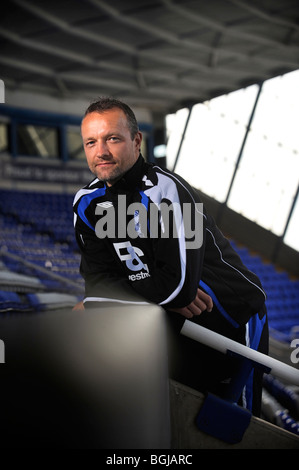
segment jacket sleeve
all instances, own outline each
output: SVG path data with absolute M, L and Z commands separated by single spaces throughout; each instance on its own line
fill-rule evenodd
M 205 252 L 205 257 L 201 280 L 201 285 L 212 297 L 219 306 L 232 320 L 238 324 L 245 324 L 254 315 L 262 310 L 266 299 L 266 294 L 260 280 L 257 275 L 246 267 L 239 256 L 226 238 L 217 227 L 211 216 L 208 216 L 207 221 Z

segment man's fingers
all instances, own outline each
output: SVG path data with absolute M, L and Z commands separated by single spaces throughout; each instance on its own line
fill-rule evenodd
M 187 318 L 192 318 L 194 314 L 193 313 L 188 307 L 184 307 L 186 308 L 181 309 L 181 312 L 180 313 Z
M 193 317 L 194 314 L 192 312 L 189 308 L 189 305 L 188 307 L 180 308 L 171 308 L 168 310 L 176 312 L 189 319 Z
M 212 310 L 213 306 L 213 301 L 211 297 L 200 289 L 198 287 L 197 292 L 197 294 L 195 300 L 202 309 L 202 310 L 206 310 L 209 312 Z M 203 303 L 205 307 L 203 309 Z
M 193 301 L 187 308 L 188 308 L 192 315 L 199 315 L 203 312 L 202 311 L 206 309 L 205 303 L 197 301 Z
M 197 289 L 197 293 L 195 299 L 188 306 L 181 308 L 174 309 L 176 308 L 169 309 L 179 313 L 185 317 L 186 318 L 191 318 L 194 316 L 200 315 L 203 311 L 207 310 L 209 312 L 212 310 L 213 306 L 213 302 L 211 297 L 200 289 Z

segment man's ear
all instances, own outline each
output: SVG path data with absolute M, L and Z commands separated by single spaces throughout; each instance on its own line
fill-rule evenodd
M 142 139 L 143 137 L 141 132 L 139 130 L 136 134 L 134 139 L 135 141 L 136 146 L 138 149 L 140 151 Z

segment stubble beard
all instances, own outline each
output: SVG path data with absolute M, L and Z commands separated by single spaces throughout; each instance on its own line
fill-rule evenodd
M 115 168 L 111 173 L 110 175 L 106 177 L 102 176 L 95 170 L 93 173 L 97 176 L 98 180 L 106 184 L 111 185 L 112 185 L 120 179 L 121 179 L 125 172 L 119 168 Z

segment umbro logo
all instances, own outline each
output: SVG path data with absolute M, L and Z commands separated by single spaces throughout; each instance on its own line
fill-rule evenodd
M 97 206 L 101 207 L 106 209 L 113 206 L 113 203 L 110 201 L 104 201 L 106 202 L 97 203 Z

